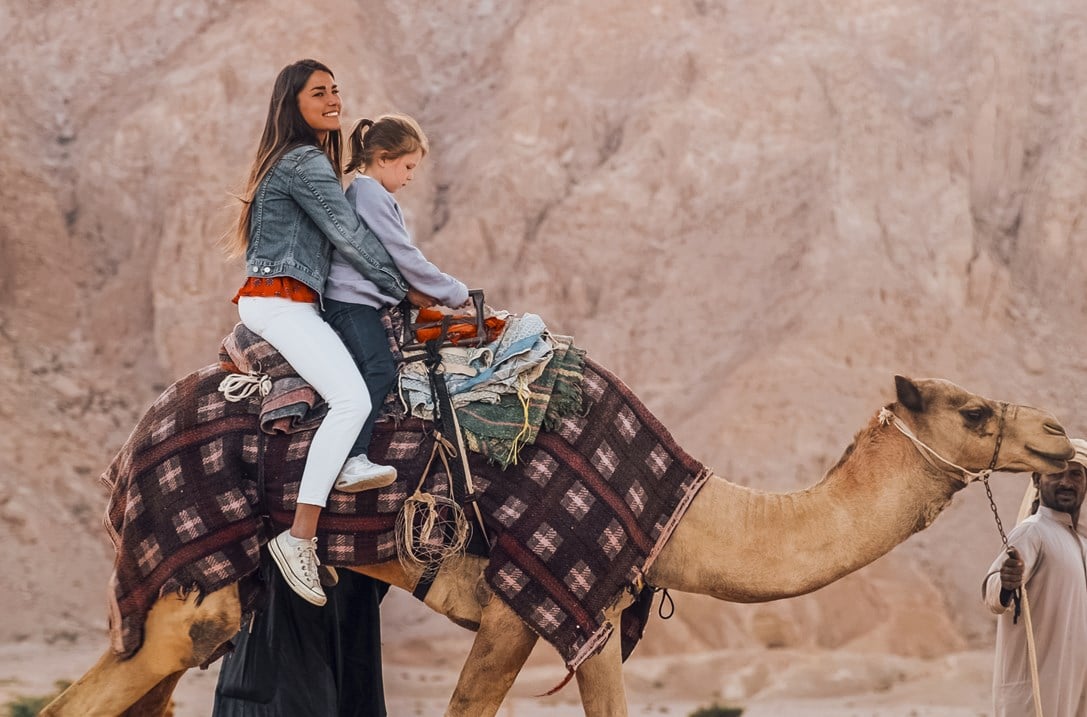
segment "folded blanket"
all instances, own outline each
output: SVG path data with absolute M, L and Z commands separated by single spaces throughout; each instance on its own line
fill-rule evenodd
M 327 413 L 327 406 L 313 387 L 297 375 L 294 369 L 271 344 L 239 322 L 223 340 L 219 352 L 219 368 L 233 374 L 245 374 L 257 379 L 261 374 L 272 378 L 267 394 L 260 397 L 259 424 L 262 431 L 269 434 L 288 433 L 316 429 Z
M 267 375 L 273 379 L 297 375 L 293 368 L 273 346 L 243 324 L 239 322 L 229 334 L 222 341 L 219 352 L 219 367 L 226 372 L 245 374 L 257 373 Z
M 515 395 L 540 375 L 553 350 L 553 344 L 548 335 L 546 326 L 539 316 L 531 313 L 521 316 L 507 316 L 505 329 L 497 340 L 477 348 L 444 349 L 443 356 L 447 384 L 453 406 L 457 408 L 474 402 L 497 403 L 505 395 Z M 400 379 L 400 392 L 411 414 L 424 419 L 432 418 L 434 404 L 426 368 L 420 363 L 406 365 Z
M 534 442 L 539 431 L 547 422 L 553 429 L 565 416 L 576 415 L 582 411 L 582 381 L 585 351 L 573 346 L 572 337 L 552 335 L 553 353 L 538 377 L 516 394 L 506 394 L 496 403 L 472 403 L 456 409 L 459 422 L 469 449 L 486 456 L 501 467 L 516 463 L 521 448 Z

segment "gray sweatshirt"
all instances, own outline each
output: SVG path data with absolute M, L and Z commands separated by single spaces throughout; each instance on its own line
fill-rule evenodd
M 437 299 L 442 304 L 453 307 L 463 305 L 468 300 L 468 290 L 465 284 L 440 270 L 426 258 L 414 244 L 406 227 L 400 207 L 392 195 L 377 180 L 367 176 L 358 176 L 347 189 L 346 197 L 361 220 L 368 226 L 388 252 L 397 268 L 411 287 Z M 398 303 L 398 299 L 382 293 L 374 283 L 365 278 L 337 251 L 333 251 L 330 269 L 323 296 L 338 301 L 365 305 L 375 308 L 380 308 Z

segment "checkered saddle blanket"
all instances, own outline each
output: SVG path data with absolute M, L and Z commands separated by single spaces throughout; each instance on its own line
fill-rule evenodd
M 563 419 L 556 430 L 541 432 L 533 445 L 524 448 L 518 465 L 504 469 L 471 452 L 469 462 L 492 547 L 485 575 L 489 584 L 532 628 L 555 646 L 571 669 L 602 648 L 612 631 L 602 612 L 646 570 L 707 477 L 706 469 L 675 444 L 669 433 L 619 379 L 587 358 L 582 390 L 589 410 Z M 290 524 L 312 431 L 270 435 L 258 429 L 259 399 L 229 403 L 216 389 L 225 374 L 218 366 L 208 366 L 172 384 L 148 410 L 102 478 L 111 493 L 105 522 L 117 552 L 111 583 L 111 639 L 115 652 L 128 657 L 140 647 L 146 614 L 159 596 L 171 591 L 199 590 L 207 594 L 256 573 L 260 547 L 269 537 L 262 514 L 270 516 L 275 531 Z M 370 454 L 374 460 L 397 467 L 400 479 L 384 489 L 354 494 L 333 491 L 320 522 L 319 551 L 321 562 L 338 566 L 366 564 L 397 559 L 394 529 L 397 513 L 422 476 L 432 448 L 430 425 L 417 419 L 377 424 Z M 448 477 L 437 460 L 424 487 L 435 495 L 448 495 Z M 623 636 L 641 633 L 623 626 Z

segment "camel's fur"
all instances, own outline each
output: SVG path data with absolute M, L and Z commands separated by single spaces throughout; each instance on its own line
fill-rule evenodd
M 902 433 L 873 419 L 858 435 L 839 463 L 816 486 L 789 494 L 772 494 L 750 489 L 714 477 L 703 487 L 646 576 L 649 584 L 741 602 L 767 601 L 808 593 L 864 566 L 930 523 L 964 484 L 958 477 L 935 468 Z M 129 661 L 118 661 L 109 651 L 89 672 L 42 712 L 43 716 L 117 716 L 140 699 L 140 715 L 162 715 L 173 685 L 184 670 L 200 663 L 239 629 L 240 609 L 236 585 L 214 592 L 198 605 L 193 598 L 162 597 L 149 614 L 143 646 Z M 501 600 L 495 598 L 481 578 L 485 560 L 469 557 L 452 560 L 441 569 L 425 602 L 460 625 L 479 630 L 446 712 L 448 716 L 490 717 L 495 715 L 537 638 Z M 941 456 L 973 472 L 987 468 L 993 455 L 1001 407 L 943 380 L 910 380 L 897 377 L 898 402 L 891 407 L 898 418 Z M 1060 425 L 1049 413 L 1013 404 L 1007 410 L 997 468 L 1012 472 L 1061 470 L 1073 451 Z M 602 651 L 582 664 L 576 673 L 585 713 L 588 717 L 615 717 L 627 714 L 622 680 L 619 639 L 611 639 Z M 411 591 L 417 579 L 396 562 L 352 568 Z

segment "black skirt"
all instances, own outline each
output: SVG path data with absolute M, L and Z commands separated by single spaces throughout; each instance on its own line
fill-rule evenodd
M 339 570 L 339 584 L 325 589 L 329 600 L 324 607 L 313 606 L 294 593 L 264 552 L 262 572 L 266 578 L 267 600 L 262 610 L 234 637 L 235 649 L 224 657 L 215 694 L 213 717 L 387 717 L 382 683 L 379 603 L 389 586 L 348 570 Z

